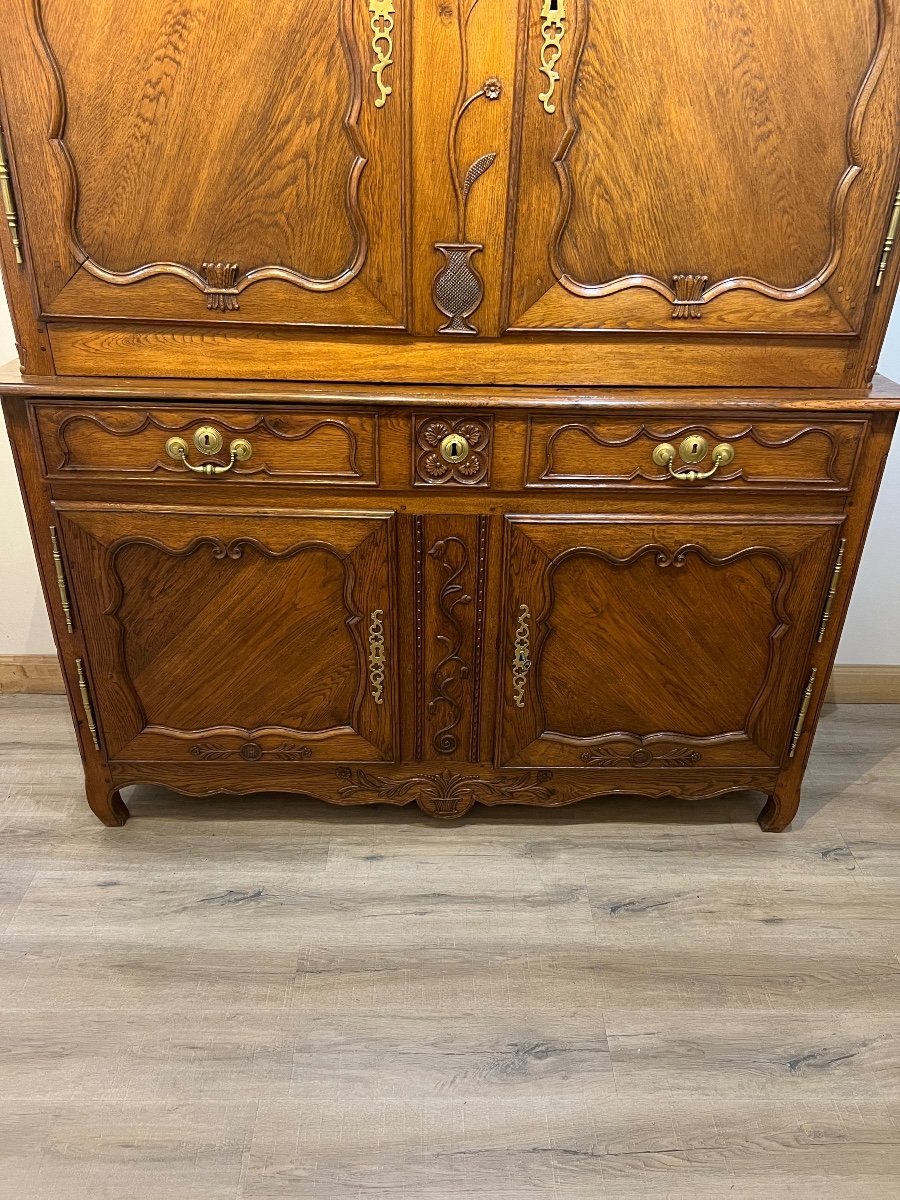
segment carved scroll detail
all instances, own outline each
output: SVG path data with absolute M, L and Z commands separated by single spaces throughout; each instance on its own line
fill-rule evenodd
M 395 11 L 393 0 L 370 0 L 369 7 L 371 28 L 373 35 L 371 44 L 376 57 L 372 69 L 379 93 L 374 103 L 376 108 L 383 108 L 388 97 L 392 92 L 392 87 L 384 81 L 384 72 L 393 64 L 393 33 L 395 22 Z
M 457 750 L 459 743 L 455 730 L 463 716 L 459 692 L 470 671 L 470 667 L 461 656 L 464 636 L 463 629 L 455 611 L 457 607 L 472 603 L 472 596 L 465 589 L 461 581 L 469 566 L 468 549 L 460 538 L 453 536 L 436 541 L 427 552 L 447 573 L 437 601 L 445 622 L 445 627 L 449 632 L 437 634 L 437 640 L 443 647 L 444 653 L 432 672 L 433 695 L 428 704 L 428 714 L 433 714 L 440 705 L 444 708 L 447 718 L 446 723 L 434 734 L 433 747 L 440 754 L 452 754 Z
M 402 804 L 414 800 L 422 811 L 434 817 L 446 819 L 463 816 L 477 801 L 486 804 L 511 803 L 554 804 L 555 790 L 546 786 L 553 778 L 552 772 L 545 770 L 489 778 L 454 773 L 446 769 L 437 773 L 417 775 L 404 779 L 386 778 L 364 770 L 340 767 L 336 769 L 337 778 L 346 782 L 337 795 L 343 801 L 355 800 L 362 793 L 377 801 Z
M 547 77 L 548 83 L 546 89 L 538 97 L 547 113 L 552 115 L 556 110 L 556 106 L 552 99 L 560 75 L 556 68 L 562 56 L 561 42 L 565 34 L 567 18 L 565 0 L 543 0 L 541 33 L 543 41 L 540 53 L 540 71 Z
M 502 82 L 497 78 L 488 78 L 479 90 L 467 97 L 468 79 L 468 23 L 479 0 L 458 0 L 457 6 L 460 49 L 460 74 L 457 101 L 449 127 L 447 151 L 449 173 L 457 209 L 457 241 L 435 243 L 435 250 L 444 255 L 445 261 L 434 278 L 433 297 L 435 305 L 449 320 L 437 331 L 448 334 L 477 335 L 478 329 L 467 320 L 480 307 L 484 294 L 484 282 L 471 261 L 484 248 L 482 244 L 468 241 L 466 228 L 468 200 L 474 184 L 493 164 L 497 156 L 495 152 L 486 153 L 475 160 L 464 173 L 460 164 L 458 141 L 460 125 L 463 117 L 472 105 L 482 99 L 495 102 L 502 96 Z

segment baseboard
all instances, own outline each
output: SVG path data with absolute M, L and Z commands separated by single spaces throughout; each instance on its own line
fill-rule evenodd
M 838 665 L 834 669 L 826 695 L 826 702 L 849 704 L 900 704 L 900 665 Z M 55 656 L 0 656 L 0 694 L 64 694 L 64 689 L 58 662 Z
M 7 656 L 0 655 L 0 694 L 64 694 L 64 689 L 62 677 L 57 657 L 52 655 Z
M 839 664 L 834 668 L 826 695 L 826 702 L 848 704 L 900 704 L 900 666 L 888 665 L 857 665 Z

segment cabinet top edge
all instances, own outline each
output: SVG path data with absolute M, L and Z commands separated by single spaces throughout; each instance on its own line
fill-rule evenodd
M 612 410 L 638 407 L 650 409 L 764 408 L 849 411 L 900 410 L 900 385 L 878 374 L 868 389 L 773 387 L 556 387 L 513 384 L 475 387 L 398 384 L 321 383 L 213 380 L 178 378 L 143 378 L 21 375 L 17 360 L 0 367 L 0 394 L 49 399 L 140 401 L 172 403 L 188 401 L 291 403 L 317 404 L 362 403 L 378 407 L 409 406 L 451 408 L 558 409 L 562 408 Z

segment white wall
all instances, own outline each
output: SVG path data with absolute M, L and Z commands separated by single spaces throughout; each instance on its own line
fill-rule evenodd
M 838 658 L 844 663 L 900 665 L 900 553 L 898 549 L 897 525 L 900 520 L 900 436 L 898 432 L 886 471 Z M 53 643 L 35 568 L 26 523 L 7 439 L 0 435 L 0 655 L 52 654 Z M 881 372 L 900 381 L 900 303 L 895 308 L 880 364 Z M 12 331 L 5 302 L 0 302 L 0 364 L 16 357 Z

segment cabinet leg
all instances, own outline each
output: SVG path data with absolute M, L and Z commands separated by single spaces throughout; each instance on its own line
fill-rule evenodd
M 783 832 L 791 823 L 799 807 L 800 795 L 800 787 L 796 786 L 779 785 L 779 789 L 768 797 L 765 804 L 758 817 L 758 823 L 763 831 L 777 833 Z
M 106 827 L 122 827 L 129 818 L 130 814 L 118 791 L 101 772 L 87 771 L 85 779 L 85 787 L 88 804 L 95 815 Z

